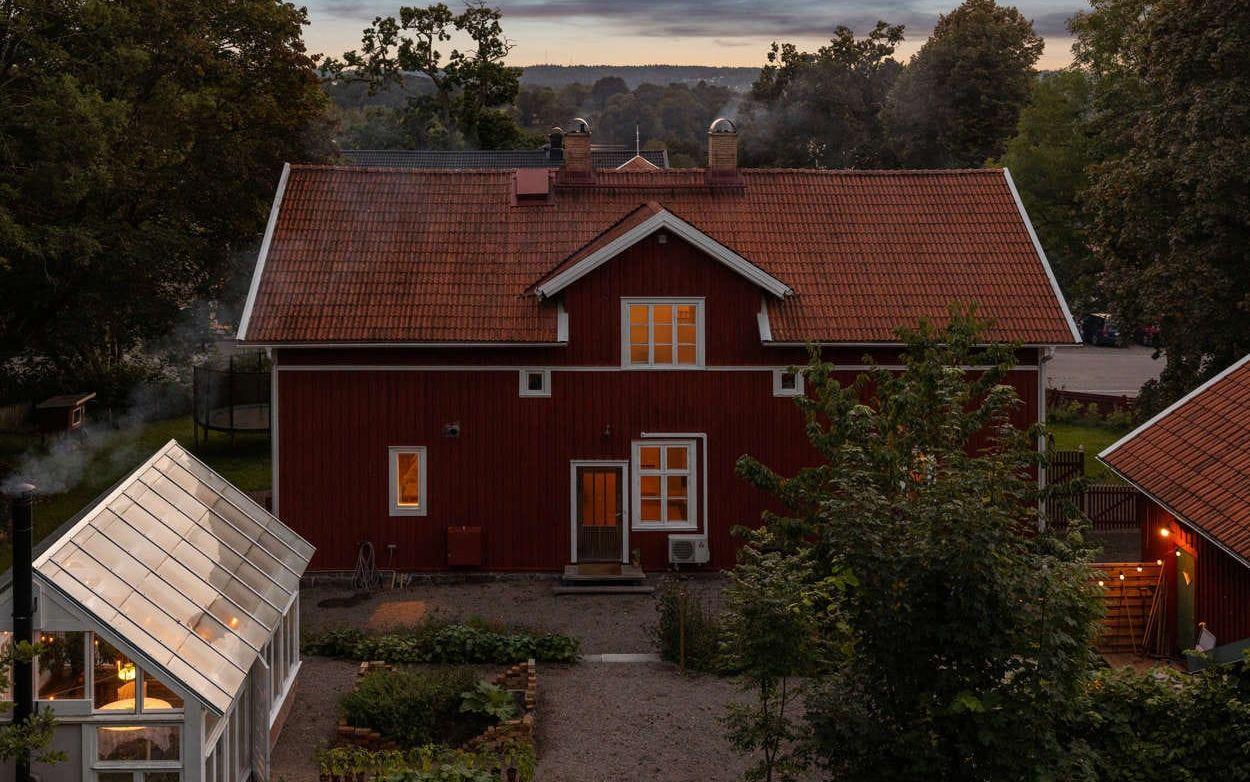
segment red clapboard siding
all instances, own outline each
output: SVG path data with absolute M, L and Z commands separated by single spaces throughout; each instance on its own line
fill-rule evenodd
M 387 544 L 397 545 L 395 565 L 404 568 L 443 568 L 447 525 L 483 526 L 485 569 L 556 569 L 570 560 L 570 459 L 630 459 L 632 442 L 644 432 L 700 432 L 708 436 L 708 490 L 712 568 L 732 566 L 735 546 L 729 532 L 734 525 L 755 523 L 769 499 L 734 475 L 737 457 L 749 453 L 785 475 L 814 461 L 794 400 L 773 396 L 770 371 L 554 371 L 550 398 L 519 398 L 515 371 L 311 370 L 279 369 L 279 511 L 282 518 L 318 546 L 313 569 L 351 568 L 359 541 L 373 541 L 381 565 L 388 564 Z M 388 516 L 388 446 L 427 446 L 429 516 Z M 630 532 L 630 548 L 641 548 L 644 568 L 666 567 L 666 532 Z M 1022 370 L 1011 375 L 1026 404 L 1017 413 L 1021 423 L 1037 416 L 1036 371 Z M 456 421 L 462 429 L 457 439 L 444 438 L 443 426 Z

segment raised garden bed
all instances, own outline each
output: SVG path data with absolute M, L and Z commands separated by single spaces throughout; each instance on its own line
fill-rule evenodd
M 458 692 L 461 718 L 447 712 L 447 686 L 455 691 L 466 686 L 464 669 L 455 669 L 425 681 L 429 674 L 405 672 L 384 661 L 362 661 L 357 676 L 357 688 L 344 699 L 345 712 L 337 728 L 338 747 L 320 753 L 318 759 L 322 782 L 361 782 L 403 774 L 406 780 L 441 779 L 450 771 L 460 775 L 453 778 L 469 780 L 529 780 L 535 763 L 534 732 L 537 701 L 537 673 L 534 659 L 510 667 L 476 688 Z M 459 731 L 484 722 L 489 723 L 469 739 L 457 742 Z M 380 727 L 379 723 L 397 726 L 392 732 Z M 443 742 L 459 745 L 451 748 Z

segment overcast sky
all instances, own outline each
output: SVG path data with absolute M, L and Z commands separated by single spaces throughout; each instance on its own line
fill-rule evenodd
M 505 35 L 516 44 L 510 57 L 511 64 L 653 64 L 762 65 L 769 41 L 780 40 L 811 48 L 828 39 L 830 30 L 843 23 L 862 34 L 879 19 L 906 25 L 907 39 L 898 56 L 907 57 L 921 44 L 940 14 L 953 8 L 959 0 L 585 0 L 495 0 L 503 10 Z M 361 31 L 379 14 L 394 15 L 401 4 L 421 5 L 423 0 L 306 0 L 311 22 L 304 35 L 312 52 L 337 55 L 358 45 Z M 1064 23 L 1074 12 L 1088 7 L 1086 0 L 1019 0 L 1016 4 L 1047 40 L 1040 67 L 1060 67 L 1069 63 L 1071 42 Z M 456 0 L 448 3 L 458 9 Z

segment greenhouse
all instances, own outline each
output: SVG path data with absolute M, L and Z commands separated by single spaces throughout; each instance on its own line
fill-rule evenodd
M 172 440 L 96 502 L 47 539 L 33 560 L 35 638 L 43 647 L 34 665 L 34 696 L 39 709 L 53 709 L 59 720 L 53 747 L 64 752 L 69 760 L 32 769 L 41 780 L 120 782 L 232 782 L 268 779 L 268 752 L 281 726 L 298 669 L 298 586 L 314 547 Z M 7 642 L 12 638 L 12 584 L 6 584 L 0 616 Z

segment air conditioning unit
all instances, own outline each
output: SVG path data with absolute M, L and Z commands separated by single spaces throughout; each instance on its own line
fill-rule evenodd
M 706 564 L 710 558 L 710 553 L 707 539 L 701 535 L 691 534 L 687 535 L 668 535 L 668 558 L 670 564 Z

